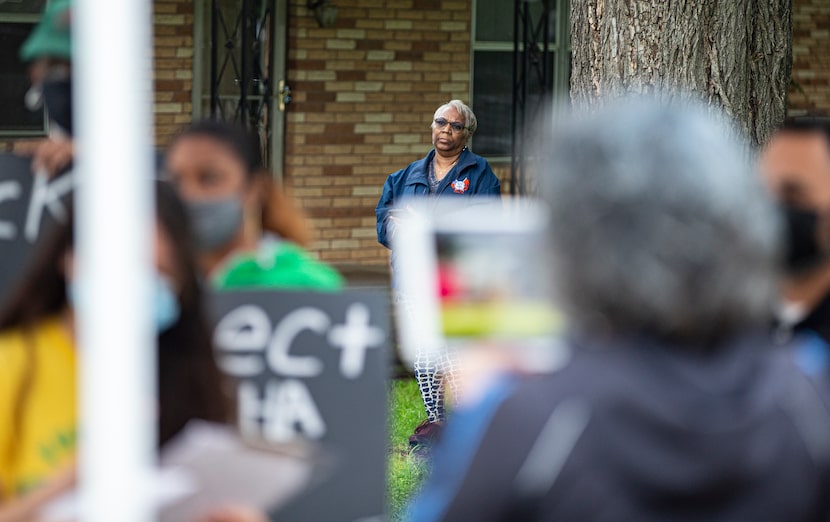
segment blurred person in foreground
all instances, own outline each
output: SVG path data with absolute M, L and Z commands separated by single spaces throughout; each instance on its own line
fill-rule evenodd
M 802 117 L 787 120 L 773 135 L 762 151 L 760 165 L 765 182 L 784 210 L 789 240 L 786 259 L 786 277 L 782 289 L 782 301 L 777 310 L 778 325 L 776 338 L 784 343 L 794 335 L 820 342 L 803 344 L 813 350 L 804 351 L 802 361 L 824 362 L 820 366 L 812 365 L 814 371 L 820 371 L 827 366 L 827 346 L 830 341 L 830 118 Z
M 71 0 L 50 0 L 42 17 L 20 49 L 20 58 L 29 65 L 29 77 L 31 86 L 23 101 L 31 111 L 40 111 L 45 107 L 49 118 L 48 137 L 40 140 L 23 142 L 14 148 L 17 153 L 33 156 L 32 169 L 36 174 L 42 172 L 51 176 L 60 172 L 72 162 L 74 154 L 72 119 L 71 43 Z
M 458 520 L 826 520 L 830 515 L 830 411 L 820 388 L 793 363 L 791 351 L 772 346 L 766 330 L 777 284 L 779 219 L 733 130 L 709 117 L 703 107 L 664 107 L 652 100 L 624 99 L 589 114 L 577 114 L 565 119 L 544 141 L 541 169 L 551 213 L 548 236 L 555 296 L 569 326 L 570 363 L 551 375 L 518 379 L 505 376 L 476 406 L 456 411 L 437 450 L 433 472 L 411 512 L 411 521 Z
M 0 315 L 0 521 L 30 520 L 41 506 L 74 483 L 78 423 L 77 410 L 77 359 L 82 355 L 75 343 L 75 305 L 86 297 L 83 282 L 75 280 L 74 234 L 72 222 L 56 229 L 38 252 L 33 266 Z M 158 338 L 158 440 L 162 445 L 179 432 L 191 418 L 225 422 L 231 419 L 229 398 L 225 396 L 219 371 L 215 363 L 185 211 L 170 187 L 157 182 L 157 222 L 155 238 L 156 273 L 154 281 L 153 307 Z M 117 349 L 118 340 L 113 338 L 113 349 Z
M 461 204 L 468 204 L 474 196 L 500 197 L 500 183 L 486 159 L 473 153 L 467 145 L 477 129 L 477 119 L 471 108 L 459 100 L 452 100 L 435 110 L 431 126 L 431 140 L 433 148 L 425 157 L 389 175 L 384 184 L 381 196 L 376 207 L 376 227 L 378 242 L 387 248 L 391 248 L 391 241 L 397 232 L 398 220 L 393 211 L 411 198 L 432 198 L 439 200 L 453 198 Z M 444 397 L 445 381 L 453 387 L 456 362 L 447 357 L 434 361 L 429 355 L 422 349 L 415 359 L 415 374 L 428 418 L 417 427 L 410 439 L 410 445 L 427 445 L 437 441 L 445 416 Z M 397 291 L 395 298 L 396 306 L 409 306 L 405 295 Z
M 186 128 L 173 140 L 166 154 L 165 171 L 187 205 L 199 249 L 201 267 L 213 286 L 222 289 L 255 288 L 276 288 L 300 290 L 337 290 L 343 286 L 342 277 L 331 267 L 315 259 L 300 246 L 308 241 L 310 236 L 304 218 L 294 204 L 273 182 L 261 164 L 259 152 L 251 136 L 242 128 L 219 121 L 203 121 Z

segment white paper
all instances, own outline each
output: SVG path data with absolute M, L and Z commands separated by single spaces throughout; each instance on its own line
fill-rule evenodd
M 159 467 L 149 481 L 148 488 L 159 512 L 158 520 L 162 522 L 179 522 L 191 520 L 212 509 L 230 505 L 240 505 L 258 509 L 264 512 L 278 508 L 305 490 L 311 480 L 315 460 L 312 448 L 305 446 L 293 445 L 270 449 L 255 448 L 245 443 L 232 427 L 200 421 L 192 421 L 162 449 Z M 73 491 L 46 505 L 40 516 L 44 522 L 64 522 L 78 519 L 77 493 Z M 115 513 L 112 520 L 119 519 Z

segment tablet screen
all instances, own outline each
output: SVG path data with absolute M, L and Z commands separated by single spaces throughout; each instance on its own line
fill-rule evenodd
M 558 324 L 550 303 L 550 290 L 541 259 L 545 256 L 540 244 L 540 231 L 533 230 L 489 231 L 436 231 L 434 236 L 437 259 L 437 292 L 440 309 L 441 331 L 447 341 L 469 339 L 521 339 L 552 334 Z
M 451 205 L 411 206 L 408 217 L 402 221 L 393 248 L 395 278 L 397 282 L 397 315 L 401 349 L 404 359 L 412 359 L 415 353 L 486 343 L 513 346 L 547 340 L 562 329 L 562 322 L 552 303 L 549 264 L 546 260 L 545 229 L 547 214 L 541 206 L 533 202 L 514 200 L 502 202 L 487 202 L 463 208 Z

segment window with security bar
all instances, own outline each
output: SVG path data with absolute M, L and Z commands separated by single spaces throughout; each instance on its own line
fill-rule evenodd
M 39 19 L 46 4 L 46 0 L 0 0 L 0 105 L 3 109 L 0 119 L 0 137 L 23 137 L 44 135 L 46 131 L 44 110 L 30 111 L 25 107 L 24 98 L 29 87 L 28 66 L 19 59 L 19 50 Z
M 544 97 L 566 95 L 569 87 L 570 64 L 569 7 L 567 0 L 476 0 L 474 6 L 474 24 L 472 48 L 472 107 L 478 119 L 478 129 L 472 142 L 475 152 L 486 157 L 492 162 L 509 161 L 513 151 L 513 123 L 516 118 L 521 125 L 523 116 L 531 118 L 540 107 Z
M 193 119 L 216 118 L 247 126 L 259 136 L 263 160 L 274 172 L 275 176 L 281 176 L 282 166 L 285 103 L 290 102 L 290 90 L 285 84 L 287 13 L 288 0 L 194 0 L 194 50 Z

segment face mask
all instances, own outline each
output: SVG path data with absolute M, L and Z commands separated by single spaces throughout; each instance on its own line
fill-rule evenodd
M 180 306 L 176 295 L 170 282 L 167 278 L 157 274 L 155 278 L 154 312 L 154 316 L 157 333 L 161 333 L 168 330 L 177 323 L 180 317 Z
M 223 198 L 205 201 L 192 200 L 187 203 L 198 247 L 205 252 L 215 251 L 229 244 L 237 235 L 243 224 L 243 205 L 238 197 Z
M 47 70 L 44 79 L 32 85 L 27 91 L 24 97 L 24 103 L 27 109 L 33 112 L 42 110 L 44 106 L 44 82 L 52 82 L 69 81 L 70 75 L 70 70 L 68 65 L 50 65 Z M 70 87 L 70 101 L 71 99 L 71 85 Z
M 72 93 L 71 80 L 67 79 L 60 79 L 56 80 L 47 80 L 42 83 L 42 95 L 43 103 L 47 109 L 49 118 L 69 134 L 72 135 Z
M 180 315 L 180 306 L 177 298 L 168 279 L 160 274 L 154 276 L 153 315 L 156 332 L 160 334 L 168 330 L 178 322 Z M 75 281 L 69 281 L 67 285 L 67 299 L 72 306 L 76 308 L 79 302 L 85 300 L 83 290 L 77 285 Z
M 785 204 L 783 208 L 785 218 L 787 238 L 786 265 L 787 272 L 791 274 L 802 273 L 816 267 L 827 257 L 827 253 L 823 251 L 818 242 L 818 230 L 819 216 L 817 212 L 799 207 Z
M 24 97 L 24 103 L 27 109 L 33 112 L 41 110 L 43 107 L 43 87 L 41 83 L 31 86 L 27 91 Z

